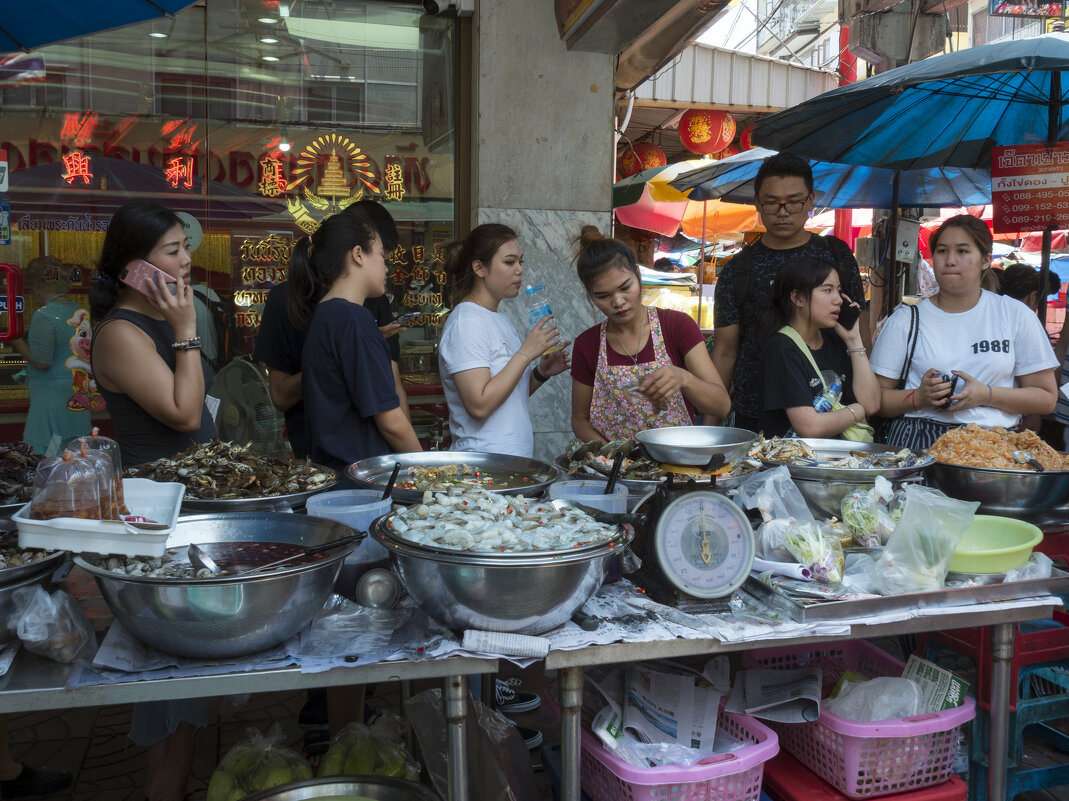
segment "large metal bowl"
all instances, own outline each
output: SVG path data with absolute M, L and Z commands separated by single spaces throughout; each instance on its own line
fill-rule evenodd
M 428 615 L 453 630 L 477 629 L 525 634 L 537 634 L 553 629 L 567 621 L 600 588 L 611 559 L 634 537 L 631 528 L 621 527 L 614 540 L 565 550 L 521 553 L 474 553 L 414 544 L 398 536 L 388 526 L 394 515 L 386 515 L 373 522 L 370 533 L 390 551 L 391 560 L 409 594 Z
M 707 466 L 715 456 L 723 456 L 723 463 L 733 462 L 745 455 L 757 436 L 755 432 L 740 428 L 705 426 L 679 426 L 645 430 L 639 432 L 634 436 L 642 445 L 652 460 L 663 463 L 687 466 Z
M 192 497 L 188 493 L 182 498 L 181 513 L 212 513 L 216 514 L 229 513 L 260 512 L 283 511 L 304 506 L 307 500 L 314 495 L 333 489 L 338 482 L 337 477 L 313 489 L 287 494 L 246 498 L 218 499 L 203 499 Z M 323 471 L 336 472 L 329 468 L 322 467 Z
M 562 471 L 554 465 L 538 460 L 504 454 L 452 451 L 430 451 L 382 455 L 362 460 L 349 466 L 345 471 L 359 488 L 384 490 L 395 464 L 400 462 L 402 470 L 398 480 L 403 480 L 406 467 L 438 467 L 455 464 L 469 465 L 500 478 L 497 486 L 485 486 L 487 490 L 501 494 L 535 496 L 541 495 L 549 485 L 562 477 Z M 421 502 L 424 490 L 396 488 L 391 495 L 396 502 L 411 504 Z
M 1069 471 L 1047 471 L 1040 473 L 1030 470 L 1019 470 L 971 467 L 937 462 L 929 468 L 929 476 L 939 489 L 952 498 L 980 502 L 979 511 L 987 514 L 1017 517 L 1047 513 L 1069 505 Z M 1066 516 L 1069 517 L 1069 509 L 1065 509 Z
M 313 563 L 280 569 L 266 574 L 195 579 L 126 576 L 102 569 L 76 556 L 75 563 L 94 575 L 103 597 L 119 621 L 138 638 L 161 651 L 193 658 L 224 658 L 258 652 L 281 643 L 307 625 L 328 599 L 344 558 L 358 545 L 354 544 L 337 549 Z M 281 513 L 253 513 L 228 515 L 201 515 L 180 518 L 175 531 L 167 540 L 168 548 L 183 547 L 195 541 L 212 555 L 211 543 L 244 541 L 315 545 L 352 535 L 351 527 L 328 519 Z
M 337 798 L 341 801 L 366 798 L 376 801 L 438 801 L 438 796 L 430 790 L 418 784 L 400 779 L 374 776 L 349 777 L 340 776 L 336 777 L 322 777 L 271 788 L 246 797 L 244 801 L 317 801 L 328 798 Z

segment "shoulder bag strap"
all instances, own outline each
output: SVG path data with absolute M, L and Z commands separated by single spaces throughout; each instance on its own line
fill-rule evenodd
M 895 389 L 904 389 L 914 356 L 919 336 L 919 309 L 914 305 L 909 305 L 910 313 L 910 325 L 907 337 L 907 352 L 899 378 Z
M 810 349 L 805 343 L 800 334 L 792 327 L 788 325 L 779 329 L 778 332 L 787 336 L 794 342 L 807 358 L 821 382 L 824 392 L 827 393 L 828 388 L 821 371 L 814 358 Z

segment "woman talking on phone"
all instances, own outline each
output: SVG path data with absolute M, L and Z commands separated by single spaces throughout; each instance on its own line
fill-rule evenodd
M 174 455 L 192 444 L 207 442 L 216 431 L 205 401 L 210 369 L 200 355 L 190 277 L 191 258 L 184 226 L 172 211 L 157 205 L 134 201 L 121 207 L 110 220 L 98 268 L 98 277 L 90 291 L 91 317 L 94 329 L 91 360 L 98 385 L 105 399 L 125 466 Z M 210 698 L 135 704 L 130 736 L 135 743 L 149 750 L 145 793 L 148 801 L 178 801 L 184 798 L 195 747 L 195 727 L 208 724 L 215 700 Z
M 91 316 L 94 328 L 92 359 L 94 373 L 114 424 L 124 464 L 133 465 L 176 454 L 194 443 L 208 442 L 216 431 L 205 401 L 210 369 L 201 357 L 190 278 L 191 259 L 183 223 L 172 211 L 157 205 L 133 201 L 121 207 L 111 219 L 102 249 L 98 277 L 90 291 Z

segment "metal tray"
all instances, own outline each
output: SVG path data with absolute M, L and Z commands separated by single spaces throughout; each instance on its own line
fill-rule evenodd
M 795 621 L 804 623 L 831 620 L 841 620 L 923 607 L 964 606 L 972 604 L 1029 598 L 1048 594 L 1057 595 L 1069 593 L 1069 573 L 1054 567 L 1050 578 L 958 588 L 865 599 L 817 602 L 812 604 L 802 604 L 772 589 L 752 576 L 746 579 L 743 589 L 762 603 L 784 613 Z
M 607 478 L 610 468 L 601 469 L 593 465 L 584 465 L 583 470 L 574 474 L 568 475 L 569 460 L 563 455 L 559 455 L 554 462 L 562 471 L 564 481 L 574 477 L 578 479 L 587 478 L 595 479 Z M 635 494 L 647 492 L 654 489 L 665 481 L 665 477 L 654 479 L 633 479 L 620 476 L 617 481 Z
M 482 471 L 504 474 L 519 474 L 531 478 L 531 483 L 496 487 L 488 490 L 500 494 L 534 496 L 544 492 L 550 484 L 562 478 L 562 472 L 558 467 L 543 461 L 510 455 L 479 452 L 447 451 L 428 451 L 384 455 L 362 460 L 351 465 L 346 470 L 346 474 L 361 488 L 384 490 L 395 463 L 400 463 L 403 471 L 409 467 L 433 467 L 454 464 L 463 464 L 478 468 Z M 393 491 L 392 498 L 399 503 L 419 503 L 422 499 L 424 489 L 406 489 L 398 488 Z
M 28 578 L 44 573 L 54 571 L 64 560 L 67 556 L 67 552 L 59 549 L 48 556 L 34 562 L 12 567 L 0 568 L 0 587 L 5 587 Z M 12 520 L 0 520 L 0 538 L 9 535 L 17 545 L 18 533 L 18 528 Z
M 761 459 L 767 467 L 786 466 L 793 478 L 816 481 L 849 482 L 874 482 L 876 477 L 881 475 L 890 481 L 906 478 L 927 469 L 935 460 L 925 454 L 918 454 L 919 462 L 909 467 L 889 468 L 842 468 L 823 466 L 808 466 Z M 847 455 L 851 452 L 877 453 L 882 452 L 896 452 L 894 448 L 885 445 L 836 439 L 801 439 L 817 453 L 818 457 L 829 458 L 839 458 Z
M 336 479 L 311 490 L 282 495 L 232 499 L 197 499 L 185 494 L 180 508 L 183 514 L 194 513 L 232 513 L 280 511 L 304 506 L 307 499 L 316 494 L 330 490 L 338 483 Z

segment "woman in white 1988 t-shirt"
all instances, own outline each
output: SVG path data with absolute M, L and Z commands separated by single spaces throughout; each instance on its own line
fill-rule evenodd
M 491 223 L 478 226 L 462 241 L 447 246 L 446 269 L 454 278 L 453 307 L 445 324 L 439 348 L 439 364 L 450 415 L 452 450 L 490 452 L 532 457 L 533 431 L 528 411 L 528 398 L 545 380 L 568 369 L 569 356 L 565 348 L 543 355 L 559 338 L 551 315 L 541 319 L 522 342 L 509 320 L 497 309 L 502 300 L 517 297 L 523 282 L 523 253 L 514 231 L 505 225 Z
M 992 236 L 985 222 L 965 214 L 948 219 L 929 238 L 939 293 L 917 303 L 915 312 L 905 305 L 888 320 L 872 352 L 871 363 L 882 389 L 880 415 L 895 418 L 890 428 L 889 444 L 925 450 L 947 429 L 973 422 L 983 426 L 1015 427 L 1023 414 L 1049 414 L 1057 401 L 1057 386 L 1050 368 L 1058 365 L 1048 338 L 1036 315 L 1020 301 L 982 289 L 984 274 L 991 269 Z M 911 354 L 911 326 L 915 315 L 920 328 Z M 901 374 L 908 364 L 904 389 L 897 388 Z

